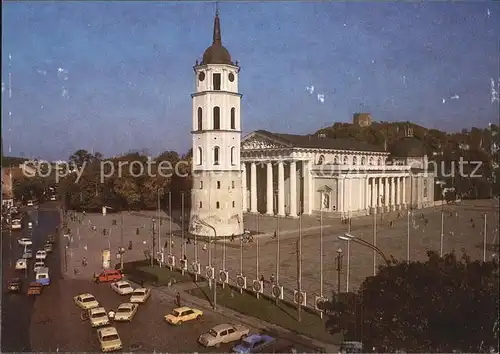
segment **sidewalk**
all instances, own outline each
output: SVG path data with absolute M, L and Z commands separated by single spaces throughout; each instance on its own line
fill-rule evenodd
M 335 353 L 339 351 L 339 347 L 333 344 L 321 342 L 317 340 L 295 333 L 289 330 L 261 320 L 259 319 L 243 315 L 237 312 L 219 305 L 217 305 L 217 310 L 214 310 L 210 302 L 188 294 L 187 291 L 199 287 L 203 287 L 207 285 L 204 281 L 196 284 L 190 283 L 182 283 L 169 287 L 165 286 L 153 288 L 153 292 L 157 292 L 160 296 L 163 295 L 173 299 L 174 300 L 178 291 L 181 295 L 183 303 L 187 303 L 188 305 L 198 307 L 207 311 L 217 312 L 231 320 L 237 319 L 239 321 L 243 324 L 261 330 L 266 330 L 273 329 L 280 333 L 282 338 L 291 342 L 304 345 L 324 348 L 327 353 Z

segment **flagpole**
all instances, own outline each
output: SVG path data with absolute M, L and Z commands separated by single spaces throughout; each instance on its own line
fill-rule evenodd
M 487 215 L 485 212 L 484 216 L 484 220 L 483 241 L 483 262 L 486 262 L 486 257 L 487 249 L 486 244 L 487 246 Z
M 377 221 L 376 208 L 373 215 L 373 244 L 376 248 L 377 246 Z M 377 253 L 374 247 L 373 254 L 373 273 L 374 277 L 376 275 L 377 261 Z
M 323 275 L 323 209 L 321 206 L 320 217 L 320 297 L 323 298 L 323 280 L 324 282 Z M 321 311 L 320 314 L 321 319 L 323 319 L 323 311 Z
M 169 233 L 169 255 L 172 255 L 172 198 L 171 191 L 169 191 Z M 171 265 L 170 264 L 170 268 L 171 272 L 173 270 L 173 266 Z
M 257 233 L 256 238 L 256 279 L 259 280 L 259 238 Z M 256 213 L 256 220 L 257 232 L 258 234 L 259 224 L 259 213 Z M 259 292 L 256 292 L 256 296 L 258 300 L 259 298 Z

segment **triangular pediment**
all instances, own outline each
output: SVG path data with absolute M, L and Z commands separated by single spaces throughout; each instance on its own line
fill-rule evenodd
M 321 192 L 328 193 L 332 191 L 332 188 L 327 185 L 323 185 L 319 190 L 318 188 L 318 192 Z
M 268 134 L 258 131 L 249 134 L 242 139 L 241 144 L 241 150 L 254 150 L 275 149 L 286 148 L 292 146 L 288 143 L 274 136 L 270 133 Z

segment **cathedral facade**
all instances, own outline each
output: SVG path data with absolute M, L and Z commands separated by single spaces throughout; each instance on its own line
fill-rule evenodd
M 217 11 L 214 21 L 213 44 L 205 50 L 201 64 L 197 61 L 193 69 L 196 83 L 196 92 L 192 94 L 192 137 L 193 159 L 192 167 L 193 179 L 189 232 L 194 235 L 212 237 L 238 235 L 243 233 L 243 213 L 257 213 L 295 218 L 303 214 L 325 213 L 331 217 L 347 218 L 410 208 L 415 209 L 432 206 L 434 202 L 435 173 L 429 170 L 427 158 L 422 143 L 410 136 L 401 139 L 388 151 L 384 149 L 351 139 L 331 139 L 321 135 L 297 135 L 273 133 L 261 130 L 250 133 L 241 141 L 241 95 L 238 89 L 239 67 L 237 62 L 233 63 L 229 52 L 222 44 L 220 21 Z

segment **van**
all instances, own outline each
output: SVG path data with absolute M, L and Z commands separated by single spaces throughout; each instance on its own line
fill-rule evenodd
M 46 267 L 41 267 L 43 268 L 39 268 L 37 272 L 36 271 L 35 281 L 40 284 L 45 286 L 50 284 L 49 271 L 50 270 Z

